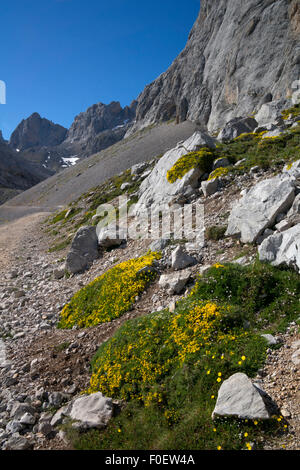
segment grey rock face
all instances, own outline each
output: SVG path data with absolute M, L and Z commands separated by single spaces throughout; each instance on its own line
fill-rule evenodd
M 256 0 L 202 0 L 200 13 L 192 30 L 185 48 L 166 72 L 160 75 L 158 79 L 146 87 L 138 98 L 137 117 L 137 127 L 143 127 L 151 123 L 177 118 L 179 122 L 186 119 L 207 124 L 209 130 L 215 130 L 223 126 L 231 119 L 238 116 L 248 116 L 259 110 L 262 104 L 274 100 L 285 99 L 290 95 L 293 81 L 299 79 L 300 69 L 300 56 L 299 33 L 300 15 L 299 4 L 297 0 L 266 1 Z
M 74 121 L 68 132 L 67 141 L 89 140 L 95 137 L 103 131 L 115 128 L 119 126 L 123 127 L 135 117 L 136 102 L 133 102 L 131 106 L 129 107 L 122 108 L 119 102 L 112 102 L 108 105 L 101 103 L 95 104 L 75 117 Z
M 220 132 L 218 136 L 218 140 L 222 142 L 230 141 L 245 133 L 250 133 L 254 131 L 258 124 L 254 118 L 243 118 L 239 117 L 229 121 L 226 125 Z
M 98 248 L 98 239 L 96 233 L 96 227 L 92 226 L 86 226 L 80 228 L 75 235 L 69 252 L 67 256 L 66 263 L 66 270 L 71 273 L 74 274 L 83 270 L 87 268 L 93 261 L 99 257 Z
M 159 208 L 167 207 L 169 202 L 173 201 L 175 197 L 186 192 L 190 188 L 197 186 L 199 179 L 202 175 L 201 171 L 197 168 L 191 170 L 180 179 L 173 183 L 169 183 L 167 179 L 167 172 L 172 168 L 179 158 L 191 152 L 199 150 L 204 147 L 215 148 L 215 140 L 203 132 L 197 131 L 188 139 L 184 142 L 177 145 L 177 147 L 166 152 L 158 162 L 149 176 L 141 184 L 139 192 L 140 197 L 135 209 L 135 213 L 143 212 L 144 209 L 151 206 L 155 211 Z
M 260 260 L 269 262 L 275 266 L 281 265 L 283 264 L 298 269 L 300 274 L 300 224 L 299 224 L 283 232 L 272 235 L 265 240 L 263 242 L 259 248 L 259 254 Z
M 128 130 L 135 117 L 136 107 L 135 101 L 129 106 L 122 108 L 119 102 L 112 102 L 107 105 L 100 103 L 95 104 L 83 112 L 76 116 L 67 134 L 66 139 L 61 147 L 70 154 L 78 154 L 82 157 L 86 157 L 102 150 L 116 143 L 122 139 Z
M 293 203 L 295 196 L 295 184 L 293 179 L 280 175 L 273 178 L 262 181 L 249 190 L 234 207 L 231 212 L 226 236 L 240 236 L 243 243 L 252 243 L 257 241 L 259 236 L 268 228 L 273 226 L 276 222 L 276 218 L 280 213 L 285 212 L 290 208 Z
M 266 400 L 261 390 L 254 386 L 246 375 L 242 373 L 236 373 L 228 379 L 224 381 L 220 388 L 216 405 L 212 415 L 212 418 L 228 416 L 234 416 L 243 419 L 268 419 L 271 417 Z
M 46 169 L 30 163 L 23 159 L 21 154 L 15 151 L 4 141 L 0 141 L 0 204 L 1 204 L 11 197 L 15 196 L 19 192 L 28 189 L 33 186 L 52 175 L 52 173 Z
M 11 147 L 15 149 L 19 149 L 20 151 L 25 150 L 31 147 L 52 146 L 58 145 L 63 142 L 67 133 L 67 129 L 46 119 L 41 117 L 38 113 L 33 113 L 30 117 L 22 121 L 15 130 L 11 136 L 10 143 Z

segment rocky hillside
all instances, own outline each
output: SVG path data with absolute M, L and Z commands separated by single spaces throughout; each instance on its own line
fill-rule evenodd
M 208 450 L 299 449 L 299 439 L 300 276 L 299 240 L 300 232 L 300 159 L 300 109 L 298 105 L 279 114 L 277 120 L 245 133 L 244 129 L 259 124 L 253 118 L 228 122 L 217 138 L 198 130 L 161 155 L 138 164 L 102 182 L 42 221 L 42 214 L 27 217 L 0 228 L 1 271 L 0 410 L 0 445 L 2 449 L 204 449 Z M 178 233 L 178 226 L 164 222 L 158 235 L 149 238 L 155 223 L 133 237 L 143 212 L 153 206 L 158 213 L 188 205 L 204 207 L 202 224 L 190 240 L 190 231 Z M 118 234 L 111 222 L 100 230 L 97 224 L 104 216 L 97 210 L 99 205 L 110 203 L 109 221 L 114 207 L 118 210 Z M 130 217 L 118 208 L 119 196 L 127 197 Z M 6 249 L 8 231 L 13 234 L 10 250 Z M 18 256 L 21 245 L 23 256 Z
M 138 98 L 137 115 L 137 123 L 131 132 L 136 129 L 152 123 L 176 118 L 180 122 L 186 119 L 207 125 L 210 132 L 218 129 L 233 117 L 253 115 L 263 103 L 275 100 L 285 100 L 292 95 L 292 83 L 300 77 L 300 47 L 299 43 L 300 25 L 300 0 L 247 0 L 203 0 L 198 18 L 190 34 L 186 47 L 166 72 L 161 74 L 154 82 L 147 86 Z

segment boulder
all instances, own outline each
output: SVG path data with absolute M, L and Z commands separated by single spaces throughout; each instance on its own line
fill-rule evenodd
M 277 345 L 278 344 L 278 340 L 273 335 L 269 334 L 262 334 L 261 336 L 267 341 L 268 345 L 273 346 L 273 345 Z
M 295 268 L 300 272 L 300 223 L 295 226 L 281 233 L 276 233 L 267 238 L 261 245 L 259 248 L 259 257 L 261 261 L 270 262 L 273 266 L 278 266 L 283 264 Z
M 177 271 L 178 270 L 182 270 L 190 266 L 197 264 L 197 259 L 192 256 L 186 253 L 185 249 L 180 245 L 172 252 L 171 257 L 171 261 L 173 270 Z
M 300 364 L 300 349 L 296 350 L 293 354 L 292 353 L 291 360 L 295 366 L 299 366 Z
M 265 393 L 253 384 L 246 374 L 242 373 L 236 373 L 228 379 L 224 381 L 219 390 L 217 402 L 211 417 L 214 419 L 218 417 L 229 417 L 233 416 L 242 419 L 259 419 L 263 420 L 271 418 L 269 406 Z
M 165 238 L 161 238 L 161 239 L 154 240 L 150 245 L 149 248 L 152 252 L 159 252 L 165 249 L 168 244 L 169 244 L 169 240 Z
M 134 165 L 131 169 L 131 174 L 134 175 L 141 175 L 147 167 L 147 163 L 141 163 Z
M 96 226 L 84 226 L 79 229 L 76 233 L 72 242 L 70 250 L 67 256 L 66 263 L 66 270 L 71 273 L 74 274 L 84 270 L 96 259 L 99 257 L 98 246 L 98 241 L 96 233 Z
M 80 397 L 75 400 L 70 408 L 68 415 L 71 419 L 77 421 L 79 428 L 85 430 L 95 428 L 99 429 L 104 428 L 112 417 L 113 413 L 113 406 L 112 399 L 107 397 L 103 396 L 101 392 L 90 395 Z
M 29 440 L 22 436 L 11 436 L 5 444 L 4 449 L 7 450 L 21 450 L 19 451 L 29 450 L 33 449 L 33 443 L 29 441 Z
M 241 135 L 241 134 L 253 132 L 258 125 L 257 121 L 253 118 L 249 117 L 246 118 L 238 117 L 229 121 L 226 125 L 220 132 L 216 140 L 223 142 L 230 141 Z
M 285 174 L 291 177 L 298 178 L 300 177 L 300 159 L 290 164 L 286 165 L 283 170 L 283 174 Z
M 117 226 L 115 227 L 106 227 L 99 230 L 99 232 L 97 231 L 98 235 L 98 239 L 99 247 L 102 248 L 107 249 L 120 246 L 125 240 L 126 242 L 126 235 L 125 231 Z
M 191 275 L 190 271 L 186 270 L 185 270 L 178 273 L 174 273 L 162 275 L 159 280 L 159 286 L 164 289 L 167 289 L 169 294 L 180 294 L 185 287 L 189 280 L 191 276 Z
M 203 181 L 201 184 L 201 188 L 205 197 L 208 197 L 214 194 L 218 191 L 219 183 L 218 177 L 207 181 Z
M 274 137 L 278 137 L 284 132 L 284 128 L 276 128 L 270 131 L 269 131 L 262 136 L 262 139 Z
M 179 158 L 191 152 L 200 150 L 202 147 L 215 148 L 215 140 L 211 137 L 203 132 L 197 131 L 188 139 L 183 143 L 165 153 L 155 166 L 151 173 L 141 184 L 139 192 L 139 200 L 135 207 L 134 213 L 137 215 L 143 213 L 150 207 L 155 211 L 163 210 L 164 208 L 168 208 L 168 204 L 173 201 L 175 196 L 189 192 L 193 192 L 193 188 L 198 187 L 198 181 L 203 174 L 198 168 L 192 169 L 181 178 L 172 184 L 167 181 L 167 172 L 172 168 Z
M 258 112 L 255 116 L 255 118 L 259 126 L 261 126 L 272 123 L 279 122 L 279 123 L 283 122 L 281 113 L 283 109 L 288 108 L 291 103 L 282 100 L 280 101 L 273 101 L 262 105 Z
M 292 205 L 295 198 L 295 183 L 293 179 L 283 175 L 280 175 L 273 178 L 261 181 L 253 187 L 236 203 L 231 212 L 227 229 L 226 236 L 240 236 L 242 243 L 254 243 L 265 230 L 274 226 L 277 217 L 280 213 L 288 211 Z
M 217 159 L 216 159 L 213 164 L 213 171 L 219 168 L 223 168 L 227 167 L 231 165 L 229 161 L 226 157 L 221 157 Z

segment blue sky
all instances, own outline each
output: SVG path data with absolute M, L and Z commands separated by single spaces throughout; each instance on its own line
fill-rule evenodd
M 67 0 L 1 0 L 1 27 L 0 31 L 1 55 L 0 80 L 5 81 L 7 88 L 7 101 L 5 105 L 0 104 L 0 128 L 7 139 L 20 121 L 36 111 L 43 116 L 66 127 L 70 126 L 75 115 L 97 102 L 109 103 L 114 100 L 120 101 L 123 106 L 135 99 L 145 86 L 166 70 L 173 60 L 186 44 L 189 32 L 199 12 L 200 0 L 179 1 L 169 0 Z

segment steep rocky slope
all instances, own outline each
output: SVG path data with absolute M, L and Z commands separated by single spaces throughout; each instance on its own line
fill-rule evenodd
M 180 121 L 187 119 L 207 125 L 210 131 L 215 130 L 236 116 L 246 116 L 255 113 L 263 102 L 275 100 L 285 100 L 292 95 L 292 84 L 300 76 L 300 0 L 247 0 L 202 0 L 200 13 L 191 32 L 185 49 L 175 60 L 168 70 L 152 83 L 148 85 L 138 98 L 136 129 L 152 123 L 176 118 Z

